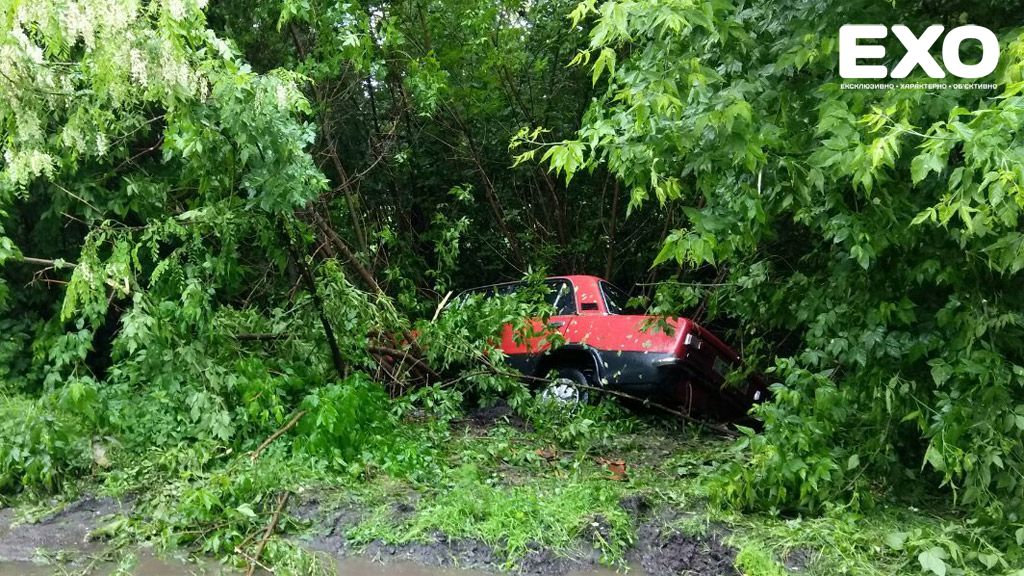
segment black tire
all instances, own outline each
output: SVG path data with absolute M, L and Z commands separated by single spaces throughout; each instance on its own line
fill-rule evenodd
M 542 385 L 539 391 L 539 397 L 569 404 L 588 404 L 591 396 L 588 388 L 591 384 L 584 373 L 577 369 L 569 367 L 563 367 L 553 370 L 555 374 L 551 381 Z

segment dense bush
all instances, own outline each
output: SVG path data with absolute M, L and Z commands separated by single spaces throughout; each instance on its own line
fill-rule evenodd
M 0 331 L 0 490 L 51 489 L 97 465 L 96 439 L 112 434 L 135 459 L 165 450 L 196 464 L 165 496 L 170 518 L 182 493 L 204 510 L 186 518 L 200 523 L 228 513 L 241 531 L 257 523 L 242 505 L 258 499 L 265 518 L 270 486 L 207 469 L 247 454 L 306 410 L 266 467 L 300 456 L 308 466 L 428 476 L 416 442 L 385 439 L 424 406 L 445 423 L 461 400 L 506 396 L 519 408 L 528 396 L 491 346 L 498 325 L 538 314 L 532 301 L 467 299 L 444 315 L 437 308 L 457 289 L 555 272 L 600 272 L 622 282 L 658 284 L 653 309 L 717 324 L 777 383 L 774 401 L 757 409 L 764 432 L 745 434 L 714 495 L 736 507 L 800 513 L 863 508 L 886 496 L 937 495 L 999 534 L 994 547 L 1020 546 L 1024 513 L 1024 311 L 1019 288 L 1024 263 L 1022 143 L 1024 42 L 1013 3 L 784 1 L 779 2 L 585 1 L 399 3 L 263 2 L 248 0 L 125 3 L 108 0 L 0 1 L 0 147 Z M 845 90 L 837 74 L 836 30 L 853 21 L 899 21 L 918 31 L 935 22 L 976 22 L 997 32 L 1003 50 L 993 90 Z M 565 420 L 537 411 L 535 418 L 568 445 L 587 447 L 596 433 L 587 416 Z M 388 403 L 387 395 L 441 382 L 453 392 L 417 391 L 418 406 Z
M 307 412 L 299 426 L 298 444 L 301 449 L 329 460 L 351 461 L 361 456 L 363 452 L 379 447 L 387 441 L 387 436 L 398 425 L 389 412 L 388 396 L 379 385 L 361 374 L 339 383 L 329 385 L 314 391 L 303 400 L 300 408 Z
M 818 512 L 828 505 L 869 505 L 878 494 L 925 485 L 995 526 L 1016 526 L 1024 517 L 1024 304 L 1018 295 L 1024 261 L 1020 229 L 1024 207 L 1022 62 L 1024 38 L 1002 3 L 980 2 L 967 6 L 912 2 L 893 5 L 872 2 L 652 3 L 591 0 L 578 5 L 573 21 L 592 21 L 590 48 L 575 59 L 591 66 L 602 95 L 590 106 L 577 140 L 542 144 L 539 131 L 520 133 L 526 161 L 540 150 L 552 169 L 568 174 L 606 164 L 631 191 L 630 207 L 655 201 L 680 217 L 654 262 L 693 270 L 714 281 L 692 287 L 712 317 L 729 316 L 738 326 L 737 341 L 758 335 L 753 352 L 778 357 L 770 377 L 777 382 L 774 402 L 757 410 L 765 430 L 742 440 L 746 457 L 729 470 L 721 498 L 745 508 Z M 1002 50 L 995 90 L 845 90 L 838 75 L 836 34 L 842 23 L 899 22 L 919 31 L 936 22 L 969 22 L 987 26 L 999 36 Z M 893 45 L 886 54 L 894 61 L 904 53 Z M 920 72 L 908 81 L 931 81 Z
M 93 462 L 89 429 L 73 413 L 34 399 L 0 397 L 0 458 L 0 492 L 16 492 L 22 489 L 53 491 L 59 489 L 68 478 L 74 478 L 91 469 Z

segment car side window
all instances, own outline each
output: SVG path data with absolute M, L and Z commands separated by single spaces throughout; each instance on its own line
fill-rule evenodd
M 465 290 L 455 295 L 445 308 L 456 307 L 461 307 L 470 298 L 475 296 L 487 299 L 494 296 L 494 286 L 484 286 L 486 287 L 473 288 Z
M 553 281 L 546 281 L 545 284 L 549 289 L 545 298 L 546 302 L 554 308 L 554 315 L 571 315 L 576 314 L 576 306 L 573 288 L 570 282 L 566 280 L 557 280 Z
M 566 280 L 549 280 L 544 282 L 545 292 L 544 297 L 545 303 L 553 308 L 552 315 L 571 315 L 576 314 L 576 307 L 574 291 L 571 283 Z M 485 299 L 497 296 L 512 296 L 522 287 L 521 281 L 470 289 L 458 294 L 453 300 L 451 306 L 458 306 L 472 295 L 479 295 Z
M 607 310 L 609 314 L 621 315 L 640 314 L 643 312 L 629 305 L 629 296 L 625 293 L 607 281 L 601 281 L 600 286 L 604 297 Z

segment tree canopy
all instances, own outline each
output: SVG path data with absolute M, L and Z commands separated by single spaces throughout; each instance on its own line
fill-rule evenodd
M 775 384 L 773 401 L 755 409 L 763 429 L 744 429 L 736 458 L 715 477 L 722 505 L 799 514 L 864 509 L 898 491 L 939 499 L 987 528 L 1001 554 L 1024 541 L 1024 219 L 1024 24 L 1014 3 L 919 0 L 891 4 L 871 1 L 577 0 L 222 1 L 0 0 L 0 141 L 1 393 L 11 398 L 0 428 L 0 491 L 52 490 L 90 463 L 90 438 L 109 435 L 135 445 L 211 440 L 250 450 L 296 411 L 347 400 L 354 389 L 387 407 L 370 385 L 379 381 L 394 396 L 450 378 L 465 393 L 523 397 L 513 378 L 480 356 L 478 346 L 500 325 L 532 313 L 529 304 L 482 304 L 471 313 L 430 321 L 449 291 L 549 273 L 593 273 L 621 283 L 656 314 L 690 316 L 724 333 Z M 989 88 L 857 89 L 838 76 L 838 29 L 846 23 L 900 22 L 915 30 L 972 23 L 990 28 L 1000 40 L 1000 59 Z M 311 446 L 358 445 L 357 433 L 336 423 L 357 414 L 341 411 L 302 433 Z M 904 52 L 890 36 L 886 56 L 890 69 Z M 421 363 L 395 363 L 395 350 L 411 350 Z M 963 61 L 977 59 L 979 45 L 966 42 Z M 906 82 L 934 83 L 920 68 Z

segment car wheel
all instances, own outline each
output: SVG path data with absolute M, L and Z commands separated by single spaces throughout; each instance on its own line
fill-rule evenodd
M 561 368 L 556 370 L 556 376 L 541 391 L 540 397 L 545 400 L 567 404 L 584 404 L 588 402 L 590 397 L 588 387 L 589 383 L 585 375 L 579 370 L 572 368 Z

